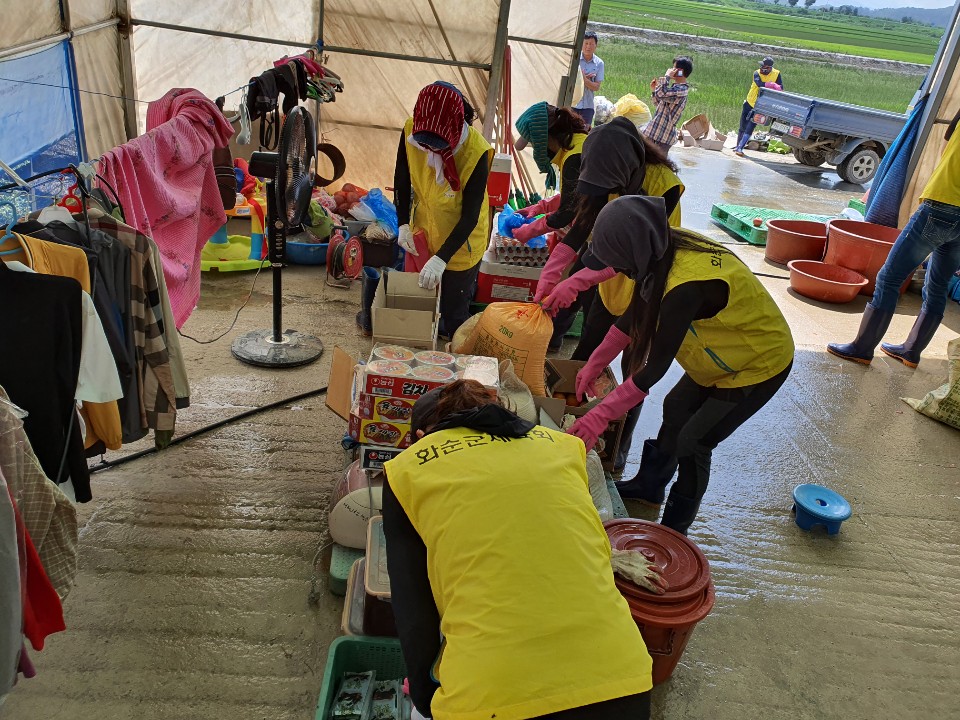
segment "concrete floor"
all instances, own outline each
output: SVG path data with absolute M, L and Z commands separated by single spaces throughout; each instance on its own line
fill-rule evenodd
M 898 399 L 921 396 L 946 381 L 946 341 L 960 333 L 960 308 L 954 305 L 916 372 L 879 357 L 868 369 L 826 355 L 825 342 L 853 338 L 864 302 L 826 307 L 792 294 L 784 280 L 763 278 L 791 324 L 798 348 L 794 373 L 778 397 L 715 453 L 713 480 L 691 535 L 708 554 L 717 588 L 716 609 L 697 629 L 672 680 L 654 691 L 654 717 L 729 720 L 744 718 L 960 718 L 957 692 L 960 662 L 960 434 L 918 414 Z M 327 592 L 321 559 L 316 585 L 320 603 L 310 604 L 314 554 L 328 542 L 325 514 L 328 493 L 344 462 L 338 443 L 345 426 L 315 398 L 255 417 L 94 477 L 94 501 L 81 508 L 80 574 L 66 605 L 67 632 L 49 639 L 46 650 L 34 656 L 40 675 L 16 688 L 0 715 L 15 720 L 312 719 L 329 641 L 338 635 L 341 601 Z M 194 402 L 180 417 L 181 433 L 326 383 L 333 345 L 358 353 L 368 346 L 353 329 L 358 292 L 325 288 L 322 268 L 294 268 L 286 273 L 285 325 L 320 335 L 329 350 L 315 366 L 270 372 L 244 366 L 230 358 L 229 343 L 237 334 L 269 325 L 269 279 L 263 275 L 235 330 L 210 346 L 184 341 Z M 709 220 L 710 205 L 718 201 L 831 213 L 862 192 L 824 171 L 697 150 L 676 150 L 688 190 L 683 202 L 685 225 L 730 242 Z M 802 533 L 789 516 L 791 487 L 806 480 L 827 484 L 850 499 L 855 513 L 837 537 Z M 245 274 L 205 277 L 201 306 L 183 330 L 202 340 L 227 328 L 253 279 Z M 657 432 L 662 396 L 678 375 L 676 366 L 648 399 L 634 443 Z M 917 295 L 907 295 L 887 337 L 904 338 L 920 305 Z M 737 251 L 756 271 L 786 277 L 786 270 L 765 263 L 761 249 L 738 245 Z

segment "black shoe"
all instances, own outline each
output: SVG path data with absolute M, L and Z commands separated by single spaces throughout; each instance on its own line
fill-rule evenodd
M 637 500 L 645 504 L 657 507 L 663 503 L 665 495 L 665 488 L 673 477 L 678 465 L 677 459 L 660 451 L 656 440 L 651 439 L 644 442 L 640 467 L 636 476 L 630 481 L 617 483 L 617 489 L 623 499 Z
M 877 311 L 872 305 L 867 304 L 864 311 L 856 339 L 851 343 L 840 344 L 836 343 L 828 344 L 827 351 L 835 356 L 862 364 L 869 365 L 873 359 L 874 351 L 887 329 L 893 316 L 893 311 Z
M 666 504 L 660 524 L 686 536 L 690 526 L 696 517 L 701 502 L 699 498 L 696 499 L 680 495 L 676 491 L 672 490 Z
M 894 345 L 885 343 L 881 343 L 881 349 L 885 354 L 898 360 L 910 368 L 916 368 L 919 363 L 921 354 L 933 338 L 942 320 L 942 316 L 932 316 L 922 311 L 916 320 L 906 341 L 901 345 Z
M 377 269 L 370 267 L 364 267 L 361 277 L 361 309 L 356 316 L 356 324 L 363 334 L 368 337 L 372 335 L 372 306 L 381 275 Z

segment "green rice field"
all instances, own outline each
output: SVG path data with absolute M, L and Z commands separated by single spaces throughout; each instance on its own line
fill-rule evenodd
M 705 112 L 719 130 L 729 131 L 737 128 L 741 111 L 756 65 L 750 58 L 739 55 L 713 53 L 706 55 L 676 46 L 640 44 L 623 41 L 603 41 L 596 52 L 605 62 L 606 78 L 599 93 L 614 102 L 624 94 L 633 93 L 645 102 L 650 103 L 649 83 L 652 78 L 665 72 L 676 55 L 686 54 L 692 57 L 695 68 L 690 80 L 691 90 L 683 120 Z M 783 58 L 777 61 L 777 67 L 783 72 L 786 90 L 816 97 L 897 112 L 905 112 L 923 77 L 845 66 L 832 66 L 827 64 Z
M 811 10 L 789 8 L 785 5 L 769 5 L 741 0 L 592 0 L 590 20 L 710 37 L 803 48 L 924 64 L 931 63 L 943 30 L 918 24 L 818 12 L 815 4 Z

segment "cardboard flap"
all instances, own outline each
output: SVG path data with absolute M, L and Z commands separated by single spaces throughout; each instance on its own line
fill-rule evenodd
M 333 358 L 328 379 L 328 387 L 325 400 L 327 407 L 344 420 L 349 421 L 352 398 L 353 375 L 356 361 L 345 351 L 338 346 L 334 348 Z

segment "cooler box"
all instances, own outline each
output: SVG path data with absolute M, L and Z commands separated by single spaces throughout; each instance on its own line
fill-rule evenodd
M 479 303 L 489 303 L 501 301 L 526 302 L 531 301 L 535 293 L 542 268 L 525 267 L 483 260 L 480 266 L 478 278 L 478 286 L 475 301 Z

